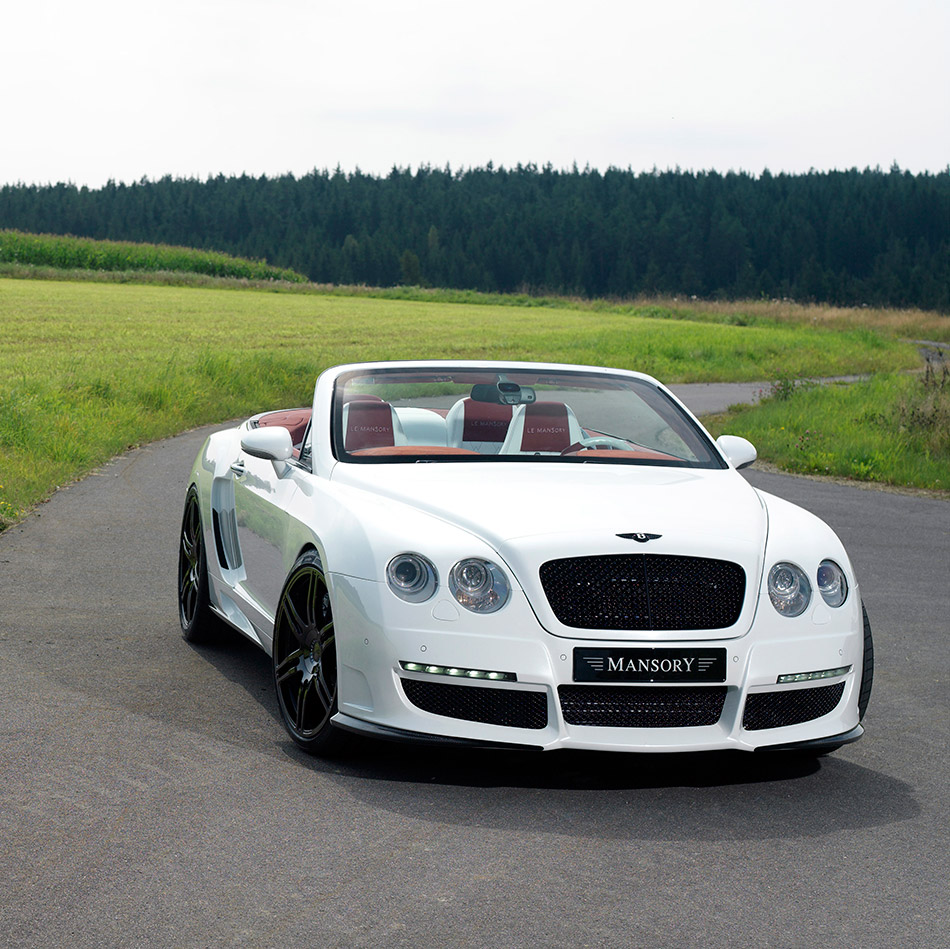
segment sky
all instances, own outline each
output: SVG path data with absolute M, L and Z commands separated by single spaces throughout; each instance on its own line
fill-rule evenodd
M 317 168 L 385 175 L 393 168 L 544 165 L 599 168 L 796 172 L 898 165 L 913 172 L 945 172 L 950 162 L 950 4 L 945 0 L 635 0 L 477 0 L 266 0 L 3 0 L 0 47 L 5 88 L 0 133 L 0 184 L 70 182 L 91 187 L 114 181 L 218 175 L 303 175 Z

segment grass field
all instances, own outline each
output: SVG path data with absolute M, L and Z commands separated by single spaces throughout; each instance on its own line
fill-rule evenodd
M 715 435 L 726 431 L 746 437 L 756 445 L 760 456 L 791 472 L 830 476 L 943 491 L 950 491 L 950 369 L 945 366 L 918 374 L 883 373 L 850 385 L 798 386 L 780 383 L 773 386 L 774 395 L 758 406 L 739 408 L 705 421 Z
M 519 306 L 406 299 L 106 283 L 0 279 L 0 523 L 8 523 L 60 485 L 85 473 L 127 447 L 193 427 L 270 408 L 309 403 L 316 374 L 331 364 L 368 359 L 463 357 L 533 359 L 635 368 L 655 375 L 666 382 L 768 380 L 776 378 L 893 371 L 920 365 L 915 348 L 896 339 L 893 330 L 832 320 L 774 318 L 735 307 L 732 311 L 690 320 L 666 304 L 637 304 L 650 315 L 621 306 Z

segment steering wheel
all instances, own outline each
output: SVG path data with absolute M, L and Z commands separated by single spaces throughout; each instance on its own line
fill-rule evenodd
M 616 437 L 603 435 L 585 437 L 576 442 L 561 452 L 562 455 L 573 454 L 586 449 L 604 449 L 628 451 L 631 450 L 630 444 L 622 439 Z

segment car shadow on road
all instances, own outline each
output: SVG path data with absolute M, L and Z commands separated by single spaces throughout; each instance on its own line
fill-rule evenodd
M 541 752 L 470 749 L 396 743 L 355 737 L 345 754 L 329 759 L 310 757 L 294 745 L 282 727 L 271 681 L 269 661 L 257 648 L 236 637 L 217 646 L 197 648 L 194 653 L 256 702 L 255 720 L 245 739 L 256 751 L 277 756 L 332 782 L 361 802 L 411 818 L 460 826 L 517 827 L 523 830 L 608 839 L 704 839 L 727 840 L 814 837 L 912 819 L 920 812 L 910 784 L 861 764 L 860 743 L 821 758 L 790 754 L 711 752 L 683 754 L 623 754 L 582 751 Z M 230 739 L 241 743 L 240 733 Z
M 518 827 L 523 830 L 608 839 L 691 839 L 736 840 L 812 837 L 893 823 L 916 817 L 921 812 L 909 784 L 843 757 L 844 751 L 821 759 L 736 752 L 717 752 L 675 755 L 559 751 L 555 752 L 449 751 L 363 741 L 345 758 L 327 761 L 310 758 L 286 740 L 282 748 L 303 767 L 329 775 L 364 803 L 394 811 L 406 817 L 461 826 Z

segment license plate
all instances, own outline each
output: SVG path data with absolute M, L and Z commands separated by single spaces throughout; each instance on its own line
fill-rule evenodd
M 726 649 L 634 648 L 597 648 L 575 647 L 573 653 L 573 681 L 588 682 L 723 682 L 726 678 Z

